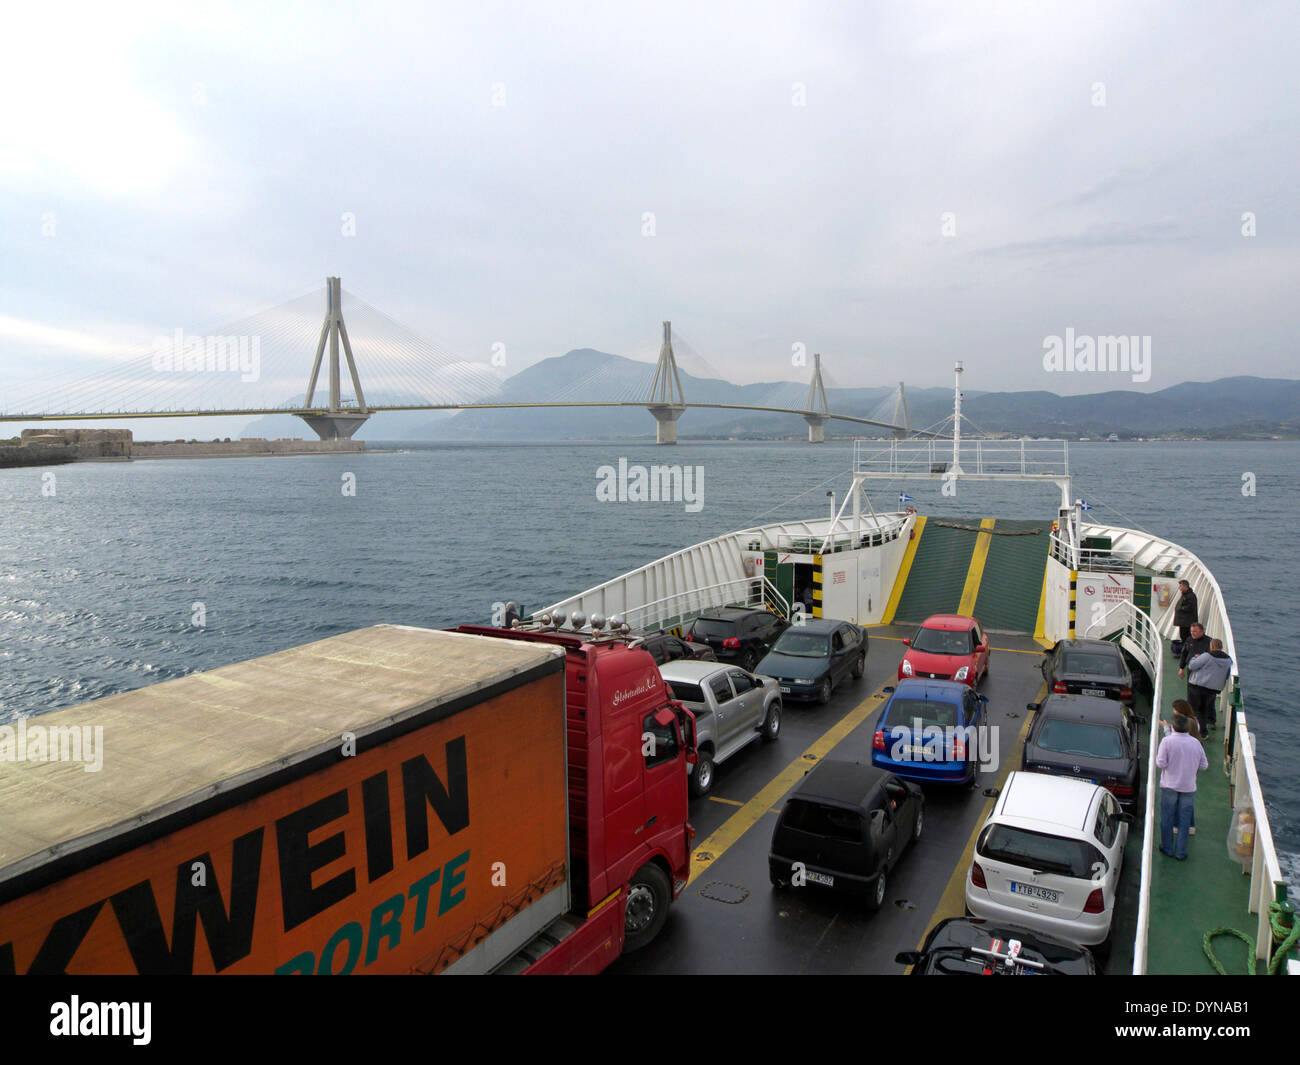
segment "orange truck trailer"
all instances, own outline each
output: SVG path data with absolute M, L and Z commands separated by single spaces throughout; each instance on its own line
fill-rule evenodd
M 472 627 L 451 632 L 382 624 L 251 660 L 0 726 L 0 973 L 593 973 L 655 937 L 687 879 L 692 831 L 687 821 L 687 762 L 693 755 L 693 721 L 667 691 L 649 654 L 620 640 Z

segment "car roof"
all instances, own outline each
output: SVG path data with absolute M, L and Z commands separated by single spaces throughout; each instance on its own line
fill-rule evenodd
M 1120 702 L 1104 697 L 1070 694 L 1050 693 L 1040 705 L 1039 716 L 1057 719 L 1080 720 L 1093 724 L 1102 724 L 1120 726 L 1125 722 L 1124 711 Z
M 811 801 L 826 802 L 863 808 L 892 774 L 885 770 L 867 764 L 842 760 L 823 760 L 803 778 L 791 798 Z
M 676 680 L 693 683 L 698 683 L 715 673 L 737 668 L 729 664 L 712 661 L 700 661 L 693 659 L 679 659 L 662 664 L 659 668 L 662 678 L 670 682 Z
M 753 615 L 765 615 L 771 613 L 763 608 L 737 607 L 727 606 L 725 607 L 711 608 L 701 612 L 696 620 L 736 620 Z
M 890 699 L 902 697 L 915 698 L 938 702 L 953 703 L 963 701 L 966 693 L 971 691 L 970 686 L 960 682 L 919 678 L 905 678 L 897 683 Z
M 830 634 L 842 626 L 848 625 L 852 623 L 834 619 L 820 618 L 807 618 L 803 621 L 795 623 L 786 631 L 796 633 L 800 632 L 818 634 Z
M 1085 832 L 1089 813 L 1101 788 L 1097 785 L 1058 776 L 1014 770 L 1007 779 L 991 820 L 1014 823 L 1029 829 L 1048 825 L 1078 833 Z
M 976 619 L 970 616 L 951 614 L 936 614 L 926 619 L 922 624 L 922 628 L 934 629 L 942 631 L 966 631 L 976 624 Z

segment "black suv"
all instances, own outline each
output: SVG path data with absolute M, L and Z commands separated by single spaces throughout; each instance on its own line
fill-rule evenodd
M 717 660 L 738 665 L 749 671 L 766 655 L 781 634 L 789 627 L 790 623 L 764 609 L 739 606 L 730 606 L 708 610 L 700 615 L 692 624 L 686 635 L 686 641 L 709 646 L 714 651 Z
M 664 631 L 660 631 L 640 637 L 633 641 L 633 646 L 642 647 L 651 654 L 658 666 L 679 659 L 702 661 L 715 661 L 716 656 L 713 650 L 705 644 L 688 642 Z

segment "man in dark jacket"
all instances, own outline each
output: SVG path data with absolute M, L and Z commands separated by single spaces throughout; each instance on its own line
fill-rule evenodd
M 1198 622 L 1192 622 L 1189 627 L 1190 635 L 1183 643 L 1179 658 L 1179 676 L 1183 677 L 1191 657 L 1210 651 L 1211 639 L 1205 635 L 1203 626 Z
M 1185 579 L 1179 581 L 1180 596 L 1175 604 L 1174 615 L 1174 623 L 1179 627 L 1179 640 L 1186 643 L 1189 633 L 1190 627 L 1199 621 L 1199 608 L 1196 594 L 1191 590 L 1189 582 Z
M 1209 641 L 1209 650 L 1191 657 L 1188 662 L 1188 699 L 1195 712 L 1202 736 L 1208 735 L 1217 724 L 1215 706 L 1217 696 L 1227 685 L 1233 663 L 1232 658 L 1224 651 L 1222 642 L 1216 638 Z

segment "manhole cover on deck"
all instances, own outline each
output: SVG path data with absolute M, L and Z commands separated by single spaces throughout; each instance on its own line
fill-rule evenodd
M 721 882 L 711 882 L 700 890 L 700 894 L 706 898 L 726 904 L 735 905 L 743 902 L 749 897 L 750 893 L 747 889 L 737 885 Z

